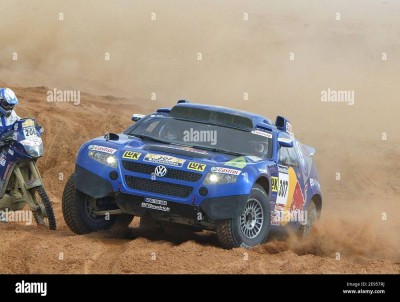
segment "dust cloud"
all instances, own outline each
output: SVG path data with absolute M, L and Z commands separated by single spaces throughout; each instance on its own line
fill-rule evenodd
M 54 180 L 60 168 L 72 172 L 75 151 L 84 140 L 101 134 L 92 125 L 100 120 L 104 123 L 100 129 L 111 131 L 113 126 L 121 130 L 129 124 L 129 115 L 135 111 L 146 113 L 160 106 L 172 106 L 178 98 L 232 107 L 264 114 L 273 120 L 278 113 L 291 120 L 295 134 L 302 142 L 317 147 L 316 159 L 324 194 L 322 218 L 315 235 L 303 243 L 291 237 L 285 242 L 271 242 L 258 248 L 255 253 L 281 255 L 284 260 L 308 254 L 332 260 L 339 252 L 343 258 L 358 262 L 379 258 L 398 263 L 400 242 L 399 205 L 400 183 L 400 126 L 398 122 L 398 98 L 400 87 L 400 3 L 396 1 L 294 0 L 287 4 L 280 1 L 180 1 L 176 0 L 162 1 L 93 1 L 40 0 L 32 1 L 2 0 L 0 4 L 0 82 L 15 88 L 21 100 L 20 110 L 38 115 L 50 131 L 46 139 L 51 147 L 42 163 L 46 180 L 55 200 L 59 200 L 63 185 Z M 37 86 L 85 91 L 79 107 L 57 104 L 53 109 L 46 104 L 46 88 L 25 88 Z M 354 105 L 343 102 L 321 102 L 321 93 L 329 89 L 354 92 Z M 342 266 L 328 261 L 327 271 L 347 272 L 347 261 Z M 190 242 L 174 248 L 180 251 L 201 249 L 197 243 Z M 139 242 L 144 249 L 150 244 L 164 250 L 171 247 L 155 242 Z M 63 125 L 68 125 L 61 147 L 55 143 L 63 131 Z M 373 264 L 371 270 L 380 272 L 379 265 Z M 83 125 L 85 130 L 81 136 L 75 137 Z M 134 242 L 121 244 L 135 249 Z M 121 272 L 131 272 L 127 263 Z M 207 246 L 205 254 L 216 252 Z M 297 268 L 291 267 L 284 271 L 295 272 Z M 103 97 L 98 95 L 110 95 L 123 98 Z M 391 263 L 386 271 L 394 271 Z M 207 272 L 214 272 L 214 268 L 210 266 Z M 64 157 L 54 156 L 59 151 Z M 119 119 L 116 125 L 110 119 Z M 83 246 L 82 253 L 89 253 Z M 177 270 L 184 270 L 187 263 Z M 361 266 L 355 272 L 362 272 Z

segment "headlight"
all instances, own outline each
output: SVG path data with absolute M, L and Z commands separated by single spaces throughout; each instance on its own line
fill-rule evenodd
M 38 139 L 26 140 L 24 140 L 20 142 L 23 146 L 26 152 L 32 157 L 39 157 L 43 155 L 43 143 L 41 139 L 39 137 Z
M 203 183 L 206 184 L 224 184 L 235 183 L 237 180 L 238 176 L 236 175 L 225 174 L 213 172 L 209 172 L 206 176 Z
M 118 162 L 117 157 L 113 155 L 101 152 L 90 150 L 88 154 L 90 158 L 91 158 L 103 164 L 113 168 L 117 168 Z

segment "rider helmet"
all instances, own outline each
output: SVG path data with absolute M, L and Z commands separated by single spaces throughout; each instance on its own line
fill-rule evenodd
M 13 110 L 14 106 L 18 104 L 18 100 L 15 94 L 11 89 L 7 88 L 0 88 L 0 115 L 2 115 L 8 117 L 10 116 Z

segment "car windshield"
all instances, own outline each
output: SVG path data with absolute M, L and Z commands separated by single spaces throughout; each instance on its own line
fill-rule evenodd
M 256 156 L 264 159 L 271 158 L 272 152 L 272 133 L 260 130 L 245 131 L 237 129 L 214 125 L 200 123 L 192 121 L 180 120 L 169 117 L 150 116 L 145 118 L 127 130 L 125 134 L 138 137 L 144 140 L 150 140 L 162 143 L 188 146 L 196 148 L 235 155 Z

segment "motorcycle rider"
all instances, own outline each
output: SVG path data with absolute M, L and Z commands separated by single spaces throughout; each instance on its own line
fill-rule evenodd
M 8 148 L 13 145 L 13 141 L 20 138 L 13 134 L 17 132 L 19 124 L 27 131 L 19 141 L 22 142 L 28 140 L 32 143 L 36 142 L 39 145 L 43 146 L 41 140 L 37 138 L 32 128 L 32 119 L 24 126 L 25 120 L 20 118 L 14 110 L 14 106 L 18 104 L 18 100 L 14 92 L 8 88 L 0 88 L 0 173 L 2 176 L 0 180 L 0 222 L 8 222 L 8 217 L 1 210 L 6 209 L 13 211 L 18 210 L 20 202 L 28 204 L 34 213 L 36 221 L 38 225 L 45 225 L 52 230 L 56 230 L 56 223 L 52 206 L 50 201 L 43 187 L 41 178 L 36 166 L 36 159 L 40 156 L 34 156 L 26 150 L 29 155 L 31 155 L 31 159 L 22 159 L 26 162 L 30 161 L 31 164 L 19 165 L 21 158 L 16 157 L 11 159 L 17 167 L 9 169 L 11 165 L 6 162 L 8 154 L 14 155 L 13 150 Z M 36 129 L 39 133 L 43 133 L 43 128 L 35 122 Z M 27 187 L 27 182 L 37 182 L 31 187 Z M 18 170 L 22 178 L 15 174 L 15 169 Z M 13 203 L 17 201 L 18 207 Z M 12 176 L 11 186 L 9 181 Z M 43 153 L 43 148 L 39 155 Z M 38 192 L 35 198 L 35 192 Z M 27 189 L 23 190 L 24 186 Z
M 8 141 L 12 140 L 12 135 L 9 135 L 13 125 L 17 121 L 21 119 L 14 110 L 14 106 L 18 104 L 18 100 L 15 94 L 11 89 L 7 88 L 0 88 L 0 146 L 4 146 Z M 37 125 L 37 129 L 41 134 L 44 130 L 41 126 Z

